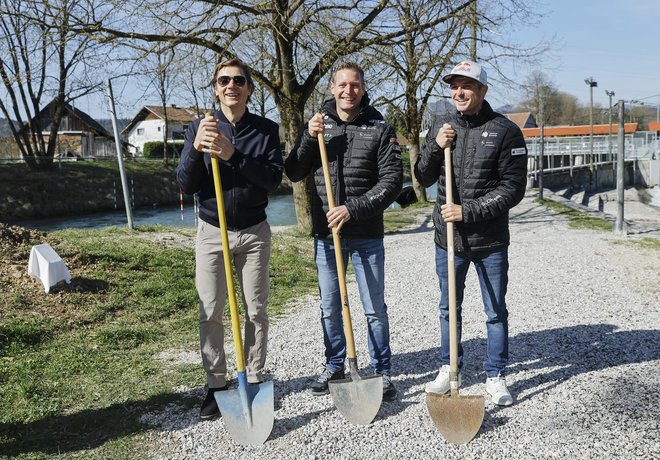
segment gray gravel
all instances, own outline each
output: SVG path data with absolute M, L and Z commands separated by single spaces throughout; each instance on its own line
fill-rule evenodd
M 331 396 L 315 397 L 305 391 L 323 363 L 322 335 L 319 321 L 318 298 L 312 296 L 297 300 L 290 315 L 272 322 L 267 365 L 275 383 L 275 424 L 269 440 L 262 446 L 237 446 L 224 429 L 222 420 L 199 422 L 198 407 L 188 408 L 171 405 L 162 412 L 145 414 L 143 420 L 154 426 L 150 441 L 155 459 L 257 459 L 438 458 L 547 459 L 551 458 L 600 459 L 660 459 L 660 258 L 658 252 L 629 243 L 639 236 L 622 239 L 612 234 L 570 229 L 563 218 L 534 203 L 530 194 L 512 212 L 508 305 L 510 310 L 510 363 L 507 380 L 516 402 L 510 408 L 495 407 L 486 396 L 486 415 L 481 429 L 473 441 L 464 446 L 449 445 L 435 429 L 426 408 L 423 386 L 437 373 L 439 337 L 437 302 L 439 295 L 434 268 L 434 253 L 430 218 L 404 232 L 386 237 L 386 298 L 390 313 L 394 379 L 400 395 L 395 402 L 384 402 L 374 422 L 368 426 L 351 426 L 334 408 Z M 475 272 L 469 273 L 464 304 L 464 345 L 466 357 L 461 394 L 485 394 L 485 375 L 482 370 L 485 344 L 485 323 Z M 366 329 L 355 283 L 348 285 L 360 367 L 367 368 Z M 179 350 L 163 354 L 165 362 L 180 354 L 187 363 L 191 354 Z M 206 390 L 180 388 L 181 392 L 202 399 Z

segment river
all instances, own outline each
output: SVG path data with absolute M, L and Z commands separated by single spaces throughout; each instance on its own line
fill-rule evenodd
M 122 210 L 92 214 L 87 213 L 76 217 L 69 216 L 63 217 L 27 220 L 13 222 L 13 224 L 44 231 L 50 231 L 68 228 L 75 228 L 88 229 L 127 225 L 126 213 Z M 179 205 L 134 209 L 133 214 L 133 225 L 154 225 L 194 227 L 195 223 L 194 208 L 192 203 L 184 203 L 183 214 Z M 268 220 L 271 226 L 296 225 L 295 209 L 292 195 L 276 195 L 269 197 L 269 203 L 267 209 Z M 436 191 L 435 184 L 427 189 L 427 193 L 430 198 L 435 197 Z

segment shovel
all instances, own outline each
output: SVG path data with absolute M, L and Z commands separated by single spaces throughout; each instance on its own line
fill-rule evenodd
M 346 340 L 347 354 L 350 372 L 350 378 L 329 381 L 329 389 L 335 405 L 339 411 L 349 422 L 360 425 L 367 425 L 371 423 L 377 414 L 381 405 L 383 389 L 382 376 L 376 375 L 363 378 L 359 376 L 346 283 L 345 273 L 340 239 L 337 227 L 332 227 L 332 233 L 342 306 L 343 327 Z M 318 138 L 329 208 L 330 210 L 335 207 L 325 143 L 323 134 L 319 133 Z
M 222 241 L 224 265 L 236 357 L 238 388 L 214 393 L 215 398 L 223 417 L 225 425 L 232 439 L 239 444 L 246 445 L 260 445 L 264 443 L 271 433 L 274 421 L 274 393 L 272 381 L 248 385 L 239 316 L 233 279 L 225 212 L 218 158 L 212 155 L 211 159 Z
M 447 441 L 454 444 L 464 444 L 470 441 L 477 433 L 482 425 L 485 409 L 484 396 L 459 396 L 458 371 L 458 350 L 457 327 L 456 294 L 454 261 L 454 222 L 447 222 L 448 285 L 449 307 L 450 363 L 450 391 L 449 395 L 427 394 L 427 407 L 434 424 L 438 430 Z M 446 191 L 446 204 L 453 204 L 451 148 L 447 147 L 444 151 L 445 161 Z

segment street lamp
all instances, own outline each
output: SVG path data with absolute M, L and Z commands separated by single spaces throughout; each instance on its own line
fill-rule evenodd
M 609 128 L 608 147 L 608 151 L 609 159 L 611 162 L 612 158 L 612 97 L 615 96 L 615 92 L 611 91 L 605 90 L 606 95 L 609 96 Z
M 590 87 L 590 126 L 589 145 L 590 165 L 590 169 L 593 178 L 594 168 L 593 145 L 593 88 L 597 86 L 597 82 L 593 80 L 593 77 L 588 77 L 590 78 L 584 80 L 586 84 Z

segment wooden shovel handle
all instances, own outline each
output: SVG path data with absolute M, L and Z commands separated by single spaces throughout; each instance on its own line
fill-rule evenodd
M 447 222 L 447 249 L 448 271 L 449 322 L 450 350 L 450 381 L 453 380 L 457 383 L 458 375 L 458 344 L 457 321 L 456 294 L 455 267 L 454 242 L 454 222 Z M 453 204 L 452 175 L 451 147 L 447 146 L 444 150 L 445 180 L 445 184 L 446 204 Z
M 342 306 L 343 326 L 346 339 L 347 354 L 348 360 L 355 360 L 356 356 L 355 346 L 346 283 L 345 273 L 340 239 L 337 227 L 333 227 L 332 230 L 333 241 L 338 277 Z M 335 205 L 330 174 L 326 147 L 323 133 L 318 133 L 317 137 L 320 151 L 327 197 L 330 210 L 334 209 Z

